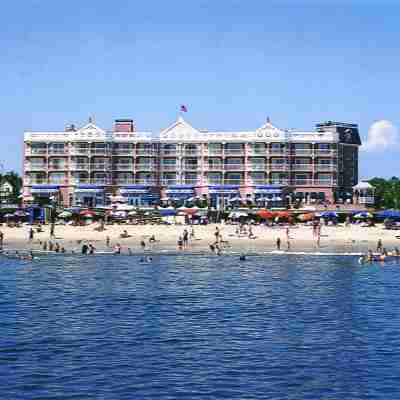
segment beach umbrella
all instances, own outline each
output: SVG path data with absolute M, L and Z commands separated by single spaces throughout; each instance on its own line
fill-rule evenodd
M 286 211 L 277 211 L 273 213 L 275 217 L 282 218 L 288 218 L 290 217 L 290 213 Z
M 195 207 L 191 208 L 187 208 L 182 211 L 187 215 L 193 215 L 197 213 L 198 212 L 198 208 Z
M 62 212 L 57 216 L 60 218 L 65 219 L 63 218 L 68 218 L 72 217 L 73 214 L 70 212 L 68 211 L 64 211 Z
M 338 214 L 336 212 L 332 211 L 326 211 L 328 212 L 323 212 L 321 215 L 322 218 L 326 218 L 329 219 L 334 218 L 338 218 Z
M 96 215 L 95 212 L 88 210 L 84 210 L 80 212 L 79 215 L 86 218 L 92 218 Z
M 126 211 L 115 211 L 111 213 L 111 216 L 115 218 L 125 218 L 127 215 Z
M 366 219 L 371 218 L 374 216 L 370 213 L 365 211 L 357 213 L 352 217 L 355 219 Z
M 380 219 L 400 219 L 400 211 L 392 210 L 386 210 L 375 213 L 375 216 Z
M 13 215 L 15 214 L 7 213 L 2 216 L 7 219 L 9 218 L 13 218 L 15 216 Z
M 275 215 L 271 212 L 267 210 L 261 210 L 257 212 L 257 215 L 262 218 L 265 219 L 272 219 L 274 216 Z
M 25 211 L 21 210 L 18 210 L 14 212 L 14 216 L 17 217 L 26 217 L 28 215 Z
M 133 210 L 128 212 L 128 216 L 133 216 L 137 215 L 137 211 Z
M 241 211 L 235 211 L 231 212 L 228 216 L 229 218 L 236 219 L 243 217 L 247 217 L 248 215 L 248 213 Z
M 177 213 L 178 212 L 174 209 L 169 208 L 165 209 L 161 209 L 159 210 L 160 214 L 162 217 L 171 216 L 175 216 Z
M 314 219 L 314 214 L 312 213 L 303 213 L 305 214 L 301 214 L 297 215 L 297 219 L 302 222 L 310 221 Z

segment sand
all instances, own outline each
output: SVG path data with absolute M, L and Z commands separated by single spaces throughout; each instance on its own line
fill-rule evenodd
M 128 252 L 128 248 L 133 252 L 141 252 L 140 241 L 146 241 L 146 251 L 176 251 L 178 238 L 186 227 L 190 232 L 191 227 L 182 225 L 118 225 L 106 226 L 106 230 L 102 232 L 96 231 L 97 223 L 85 226 L 77 227 L 66 225 L 56 225 L 54 243 L 58 243 L 65 248 L 67 252 L 75 251 L 79 253 L 83 243 L 91 243 L 97 251 L 112 251 L 106 245 L 106 237 L 110 237 L 111 247 L 118 243 L 122 246 L 122 252 Z M 290 247 L 292 251 L 349 252 L 364 252 L 370 249 L 375 250 L 378 239 L 382 239 L 384 248 L 391 250 L 396 246 L 400 247 L 400 231 L 385 230 L 381 223 L 375 227 L 363 227 L 359 225 L 352 225 L 346 228 L 343 224 L 336 226 L 322 226 L 320 245 L 317 249 L 311 226 L 300 225 L 290 228 Z M 255 239 L 249 239 L 247 235 L 240 236 L 236 234 L 237 225 L 210 224 L 205 226 L 194 226 L 195 237 L 190 242 L 187 251 L 198 252 L 209 251 L 209 244 L 215 241 L 214 233 L 217 226 L 220 230 L 223 241 L 227 242 L 224 251 L 261 252 L 276 250 L 276 238 L 281 237 L 281 250 L 287 250 L 286 227 L 252 226 Z M 4 249 L 39 250 L 43 249 L 43 242 L 50 240 L 50 226 L 44 226 L 44 233 L 35 233 L 34 241 L 28 242 L 30 225 L 26 225 L 19 228 L 0 227 L 4 235 Z M 126 229 L 130 237 L 122 239 L 118 236 Z M 149 237 L 154 234 L 157 241 L 154 245 L 149 244 Z

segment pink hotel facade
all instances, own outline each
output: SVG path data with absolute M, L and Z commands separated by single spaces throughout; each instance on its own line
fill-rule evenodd
M 357 125 L 330 121 L 317 124 L 315 130 L 307 132 L 277 128 L 268 120 L 264 125 L 253 131 L 228 132 L 220 131 L 214 132 L 196 129 L 180 116 L 172 125 L 158 133 L 137 131 L 132 119 L 116 120 L 112 131 L 105 131 L 91 122 L 80 128 L 70 125 L 62 132 L 24 132 L 24 199 L 44 203 L 52 198 L 65 206 L 81 205 L 92 206 L 106 205 L 109 195 L 124 195 L 130 204 L 145 205 L 157 203 L 162 199 L 171 199 L 175 201 L 208 196 L 215 207 L 225 206 L 231 199 L 240 199 L 262 205 L 277 206 L 288 200 L 300 199 L 304 202 L 328 201 L 333 202 L 351 195 L 352 187 L 358 182 L 358 148 L 361 143 Z

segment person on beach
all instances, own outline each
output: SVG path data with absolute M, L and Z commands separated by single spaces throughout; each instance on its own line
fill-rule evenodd
M 110 248 L 108 247 L 110 247 L 110 238 L 108 235 L 106 238 L 106 247 Z
M 29 242 L 32 242 L 34 238 L 34 231 L 32 227 L 31 227 L 29 231 Z
M 0 249 L 3 249 L 4 238 L 4 234 L 1 230 L 0 232 Z
M 88 251 L 88 246 L 85 244 L 83 244 L 81 249 L 81 253 L 84 255 L 87 255 Z
M 195 237 L 195 232 L 193 227 L 191 227 L 190 234 L 190 238 L 192 241 Z
M 282 250 L 281 249 L 281 239 L 278 237 L 276 240 L 276 246 L 278 251 Z
M 383 244 L 381 239 L 378 239 L 376 250 L 376 252 L 378 252 L 382 253 L 383 248 Z
M 48 245 L 47 241 L 44 241 L 43 244 L 43 251 L 47 251 Z
M 51 223 L 50 228 L 50 238 L 55 238 L 55 224 L 53 223 Z
M 394 254 L 396 257 L 400 257 L 400 251 L 398 247 L 395 247 L 394 250 Z
M 60 251 L 60 247 L 59 243 L 56 243 L 55 247 L 54 251 L 55 249 L 55 252 L 59 253 Z
M 95 247 L 91 244 L 89 244 L 89 254 L 92 255 L 93 255 L 95 251 Z
M 144 240 L 141 240 L 140 244 L 142 252 L 143 251 L 144 251 L 146 247 L 146 242 L 145 244 Z
M 152 244 L 154 244 L 156 241 L 155 235 L 152 235 L 149 239 L 149 243 Z
M 212 253 L 215 253 L 215 245 L 211 243 L 210 245 L 209 243 L 209 248 Z
M 53 251 L 54 244 L 52 243 L 54 242 L 49 241 L 48 246 L 49 251 Z
M 178 250 L 182 251 L 183 249 L 183 240 L 181 236 L 178 239 L 177 244 Z
M 291 248 L 291 244 L 290 239 L 287 239 L 287 250 L 288 252 Z
M 188 229 L 184 229 L 182 238 L 183 240 L 183 248 L 186 249 L 187 249 L 188 245 L 189 238 L 189 234 L 187 230 Z
M 116 254 L 121 254 L 121 246 L 118 242 L 114 247 L 113 250 L 115 255 Z
M 60 251 L 62 252 L 60 253 L 66 253 L 66 251 L 65 247 L 62 246 Z
M 215 230 L 214 234 L 216 239 L 216 243 L 218 243 L 220 239 L 220 231 L 218 227 L 216 227 Z

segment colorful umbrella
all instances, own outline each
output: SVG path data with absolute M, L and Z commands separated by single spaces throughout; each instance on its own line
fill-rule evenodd
M 80 216 L 88 218 L 93 218 L 96 214 L 92 211 L 88 210 L 84 210 L 79 213 Z
M 68 218 L 72 217 L 72 213 L 68 211 L 64 211 L 62 212 L 57 216 L 60 218 L 65 219 L 63 218 Z
M 354 215 L 353 218 L 356 219 L 366 219 L 371 218 L 374 216 L 370 213 L 365 211 L 366 212 L 360 212 Z
M 265 219 L 272 219 L 274 216 L 275 215 L 271 212 L 267 210 L 261 210 L 257 212 L 257 215 L 262 218 Z
M 303 222 L 310 221 L 314 219 L 314 214 L 312 213 L 306 213 L 304 214 L 299 214 L 297 217 L 298 220 Z

